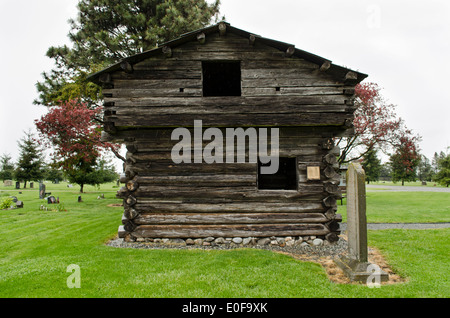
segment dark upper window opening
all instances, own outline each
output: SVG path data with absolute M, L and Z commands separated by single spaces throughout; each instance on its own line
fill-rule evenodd
M 203 96 L 207 97 L 210 96 L 241 96 L 241 72 L 240 61 L 203 61 L 202 64 L 203 92 Z
M 279 167 L 278 171 L 274 174 L 261 174 L 261 166 L 269 166 L 271 163 L 264 164 L 258 161 L 258 189 L 269 190 L 269 189 L 276 190 L 297 190 L 297 179 L 296 158 L 279 157 Z

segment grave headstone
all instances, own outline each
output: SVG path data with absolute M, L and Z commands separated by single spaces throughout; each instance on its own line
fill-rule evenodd
M 11 180 L 4 180 L 4 186 L 12 186 L 13 185 L 13 181 Z
M 23 208 L 23 202 L 21 201 L 17 201 L 16 203 L 16 207 L 19 208 Z
M 45 184 L 41 183 L 39 183 L 39 197 L 40 199 L 44 199 L 45 197 L 45 192 L 46 188 Z
M 30 188 L 34 188 L 34 182 L 30 182 Z
M 56 198 L 53 196 L 51 196 L 47 198 L 47 203 L 49 204 L 53 204 L 57 202 Z
M 20 183 L 18 180 L 16 183 L 16 189 L 20 189 Z
M 347 226 L 348 248 L 348 256 L 343 256 L 335 260 L 337 265 L 342 268 L 351 281 L 368 282 L 369 278 L 374 277 L 372 269 L 377 269 L 376 273 L 378 281 L 384 281 L 388 280 L 388 274 L 381 270 L 376 264 L 368 263 L 367 227 L 366 218 L 366 202 L 365 179 L 365 173 L 362 167 L 359 163 L 351 163 L 348 168 L 346 177 L 347 207 Z

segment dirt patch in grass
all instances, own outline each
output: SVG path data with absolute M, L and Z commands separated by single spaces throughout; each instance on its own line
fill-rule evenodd
M 351 282 L 342 269 L 334 262 L 335 256 L 323 256 L 319 257 L 314 255 L 300 254 L 283 251 L 277 251 L 277 252 L 288 255 L 298 260 L 318 263 L 324 268 L 330 281 L 337 284 L 362 284 L 357 282 Z M 387 285 L 407 282 L 407 279 L 402 277 L 394 272 L 380 251 L 373 247 L 369 247 L 368 250 L 369 254 L 368 259 L 370 263 L 378 265 L 381 269 L 389 275 L 389 280 L 380 284 L 382 285 Z M 341 235 L 341 239 L 347 240 L 345 236 Z

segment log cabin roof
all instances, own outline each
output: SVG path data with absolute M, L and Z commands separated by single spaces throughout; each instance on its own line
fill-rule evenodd
M 226 28 L 226 32 L 229 32 L 245 38 L 253 38 L 254 40 L 287 53 L 286 54 L 300 58 L 318 65 L 322 68 L 326 69 L 327 73 L 331 75 L 337 80 L 351 84 L 356 84 L 365 79 L 368 75 L 348 68 L 332 64 L 331 60 L 322 57 L 297 48 L 292 44 L 263 37 L 255 34 L 232 26 L 226 22 L 220 22 L 220 23 L 190 32 L 186 33 L 175 39 L 164 43 L 153 49 L 127 57 L 116 63 L 115 63 L 104 69 L 88 76 L 88 80 L 98 83 L 100 83 L 100 75 L 110 73 L 117 71 L 124 70 L 128 65 L 132 65 L 153 56 L 163 54 L 166 49 L 177 47 L 191 41 L 197 40 L 197 36 L 202 33 L 206 35 L 216 33 Z

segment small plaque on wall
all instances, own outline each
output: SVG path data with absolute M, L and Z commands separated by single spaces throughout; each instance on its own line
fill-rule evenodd
M 320 180 L 320 167 L 318 166 L 308 166 L 307 169 L 307 180 Z

